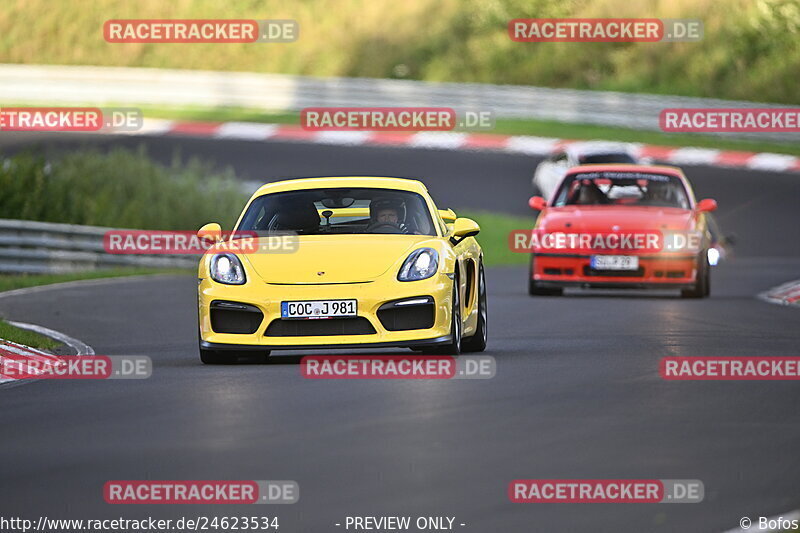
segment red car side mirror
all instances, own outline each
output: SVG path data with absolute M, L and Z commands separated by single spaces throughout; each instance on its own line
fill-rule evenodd
M 713 199 L 704 199 L 697 203 L 696 208 L 697 212 L 709 212 L 713 211 L 717 209 L 717 202 Z
M 529 199 L 529 204 L 530 208 L 536 210 L 540 211 L 544 209 L 547 205 L 546 200 L 542 197 L 538 196 L 534 196 Z

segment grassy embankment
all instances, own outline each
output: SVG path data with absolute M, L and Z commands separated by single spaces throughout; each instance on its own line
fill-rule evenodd
M 800 65 L 800 49 L 796 46 L 800 23 L 800 5 L 794 0 L 646 0 L 639 2 L 616 0 L 394 0 L 266 0 L 259 2 L 218 2 L 214 0 L 187 0 L 182 2 L 97 0 L 75 13 L 74 2 L 67 0 L 30 0 L 9 3 L 0 15 L 0 63 L 96 65 L 282 73 L 321 76 L 397 78 L 439 81 L 494 83 L 696 96 L 798 104 L 796 81 Z M 286 44 L 112 44 L 104 41 L 102 27 L 107 19 L 167 19 L 171 18 L 297 19 L 301 29 L 298 41 Z M 515 43 L 507 36 L 509 19 L 552 17 L 603 18 L 666 18 L 701 19 L 704 24 L 704 37 L 700 42 L 652 43 Z

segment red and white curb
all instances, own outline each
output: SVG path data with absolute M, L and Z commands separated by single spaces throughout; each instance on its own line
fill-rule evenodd
M 159 119 L 145 119 L 142 129 L 125 134 L 154 136 L 171 135 L 255 141 L 288 141 L 347 146 L 390 146 L 406 148 L 491 151 L 540 156 L 546 156 L 568 145 L 585 141 L 529 136 L 514 136 L 478 133 L 440 132 L 419 132 L 307 131 L 296 125 L 287 125 L 241 122 L 210 122 L 178 121 Z M 659 146 L 637 143 L 627 143 L 630 148 L 641 157 L 677 165 L 706 165 L 743 168 L 754 170 L 782 172 L 791 171 L 800 172 L 800 158 L 783 154 L 720 150 L 705 148 Z
M 783 305 L 791 305 L 800 306 L 800 280 L 795 280 L 781 285 L 759 294 L 759 298 L 770 303 L 773 303 Z
M 58 357 L 43 351 L 6 340 L 0 339 L 0 384 L 20 381 L 3 374 L 2 370 L 4 366 L 13 360 L 17 363 L 31 361 L 37 366 L 41 365 L 43 368 L 55 366 L 61 362 Z M 8 321 L 8 323 L 16 327 L 29 330 L 51 338 L 69 346 L 78 355 L 95 355 L 94 349 L 80 341 L 55 330 L 32 324 Z
M 1 339 L 0 340 L 0 384 L 17 380 L 3 374 L 3 368 L 12 361 L 17 362 L 31 361 L 37 365 L 44 367 L 57 365 L 59 361 L 56 356 L 36 349 Z

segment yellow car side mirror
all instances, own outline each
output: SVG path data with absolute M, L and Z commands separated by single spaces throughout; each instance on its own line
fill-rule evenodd
M 203 226 L 198 230 L 197 235 L 200 239 L 205 239 L 212 240 L 215 242 L 219 242 L 221 238 L 222 230 L 220 224 L 216 223 L 208 223 Z
M 455 244 L 468 237 L 477 235 L 480 231 L 479 225 L 472 219 L 462 217 L 456 219 L 453 225 L 452 235 L 451 239 Z

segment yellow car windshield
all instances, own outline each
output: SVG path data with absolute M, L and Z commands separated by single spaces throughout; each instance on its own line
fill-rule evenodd
M 238 229 L 242 231 L 252 231 L 270 233 L 291 232 L 303 235 L 346 234 L 392 234 L 437 235 L 428 206 L 421 194 L 408 191 L 374 188 L 337 188 L 333 189 L 308 189 L 268 194 L 256 198 L 249 206 Z

